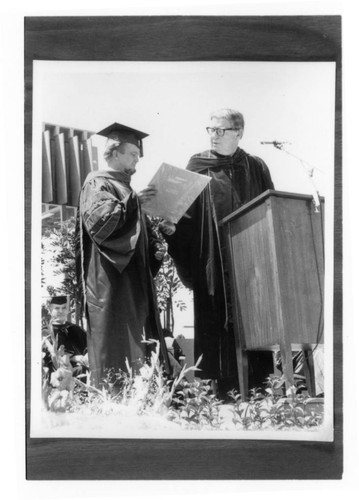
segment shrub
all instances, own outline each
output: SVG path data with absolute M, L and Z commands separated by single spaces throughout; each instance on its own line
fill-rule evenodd
M 67 401 L 66 407 L 54 408 L 47 404 L 49 411 L 65 411 L 69 413 L 92 416 L 96 415 L 109 416 L 107 415 L 142 417 L 161 417 L 182 430 L 221 430 L 228 429 L 228 423 L 223 416 L 223 404 L 212 391 L 211 381 L 198 379 L 190 383 L 186 378 L 186 374 L 191 371 L 198 371 L 201 359 L 192 367 L 183 367 L 181 373 L 173 380 L 168 378 L 162 368 L 159 358 L 159 342 L 151 340 L 145 342 L 155 342 L 155 348 L 148 362 L 141 369 L 140 374 L 135 375 L 127 362 L 127 372 L 107 371 L 102 388 L 98 389 L 90 385 L 86 379 L 75 378 L 73 394 Z M 317 427 L 322 423 L 323 417 L 321 412 L 310 408 L 311 397 L 300 394 L 301 386 L 294 387 L 288 397 L 284 398 L 282 393 L 284 382 L 283 378 L 269 377 L 265 391 L 255 388 L 251 390 L 249 401 L 242 401 L 241 395 L 234 390 L 228 393 L 232 401 L 225 405 L 232 417 L 233 428 L 238 430 L 285 429 L 307 429 Z M 48 377 L 44 377 L 43 391 L 45 403 L 53 398 L 53 390 Z
M 255 388 L 250 391 L 250 398 L 248 402 L 243 402 L 240 395 L 235 391 L 231 391 L 229 394 L 233 401 L 232 409 L 233 417 L 233 422 L 236 427 L 252 430 L 268 428 L 278 429 L 276 430 L 295 428 L 306 429 L 319 426 L 323 421 L 323 413 L 319 411 L 314 411 L 309 404 L 313 400 L 309 396 L 301 392 L 303 388 L 300 382 L 293 386 L 287 397 L 283 397 L 282 389 L 284 385 L 284 377 L 270 376 L 266 381 L 267 386 L 263 394 L 262 389 Z

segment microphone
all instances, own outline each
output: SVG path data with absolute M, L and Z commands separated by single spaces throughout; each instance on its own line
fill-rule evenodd
M 313 169 L 320 170 L 315 167 L 311 166 L 309 163 L 283 148 L 285 144 L 292 144 L 289 142 L 284 142 L 273 140 L 275 141 L 261 141 L 260 144 L 270 144 L 289 155 L 298 160 L 304 168 L 306 168 L 310 183 L 311 183 L 314 208 L 315 212 L 319 212 L 320 203 L 319 196 L 319 192 L 317 189 L 313 179 L 312 180 L 313 174 Z M 307 167 L 311 167 L 309 172 Z
M 270 144 L 279 149 L 282 149 L 284 144 L 292 144 L 289 142 L 281 141 L 277 141 L 275 140 L 273 141 L 261 141 L 260 144 Z

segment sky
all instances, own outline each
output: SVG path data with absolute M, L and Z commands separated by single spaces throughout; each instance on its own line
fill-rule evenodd
M 249 153 L 260 156 L 269 166 L 276 189 L 300 193 L 311 193 L 313 180 L 320 194 L 329 195 L 333 179 L 334 139 L 334 92 L 335 64 L 325 62 L 173 62 L 56 62 L 36 61 L 34 76 L 34 123 L 46 122 L 97 132 L 115 121 L 150 134 L 144 141 L 144 156 L 139 163 L 132 183 L 135 190 L 145 187 L 163 161 L 184 169 L 191 155 L 208 148 L 210 141 L 205 129 L 209 122 L 209 112 L 223 107 L 236 109 L 244 113 L 245 131 L 240 146 Z M 315 167 L 312 178 L 299 160 L 271 145 L 262 145 L 261 141 L 283 141 L 287 151 Z M 95 135 L 92 142 L 99 147 L 99 155 L 102 159 L 104 139 Z

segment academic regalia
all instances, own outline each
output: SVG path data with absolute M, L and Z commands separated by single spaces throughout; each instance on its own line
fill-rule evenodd
M 228 271 L 224 237 L 218 222 L 230 213 L 268 189 L 274 189 L 268 168 L 261 159 L 250 155 L 238 148 L 232 156 L 224 156 L 210 150 L 191 157 L 187 169 L 191 171 L 210 176 L 211 181 L 187 212 L 187 216 L 178 221 L 175 234 L 168 236 L 164 235 L 169 245 L 169 253 L 173 258 L 179 275 L 184 284 L 194 291 L 195 360 L 203 353 L 203 359 L 200 365 L 201 371 L 197 375 L 203 378 L 234 381 L 233 385 L 238 385 L 235 347 L 231 309 Z
M 88 335 L 87 339 L 91 382 L 99 387 L 108 369 L 127 371 L 126 358 L 133 369 L 138 369 L 144 361 L 147 353 L 146 346 L 142 341 L 142 337 L 159 339 L 160 325 L 155 296 L 155 290 L 150 267 L 156 261 L 156 268 L 151 267 L 154 274 L 161 263 L 149 257 L 157 251 L 159 241 L 152 232 L 147 218 L 142 214 L 139 199 L 130 186 L 130 176 L 124 173 L 113 171 L 97 171 L 88 175 L 81 191 L 77 223 L 78 243 L 77 268 L 79 280 L 83 285 L 83 295 L 86 315 L 88 323 Z

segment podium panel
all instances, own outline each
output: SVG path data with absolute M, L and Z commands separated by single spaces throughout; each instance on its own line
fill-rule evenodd
M 324 274 L 324 198 L 319 209 L 316 213 L 311 196 L 269 190 L 225 218 L 221 223 L 224 228 L 226 237 L 227 255 L 229 263 L 234 322 L 240 380 L 243 385 L 243 356 L 247 350 L 272 350 L 280 348 L 287 385 L 293 384 L 293 374 L 291 356 L 291 350 L 310 351 L 313 346 L 323 342 Z

